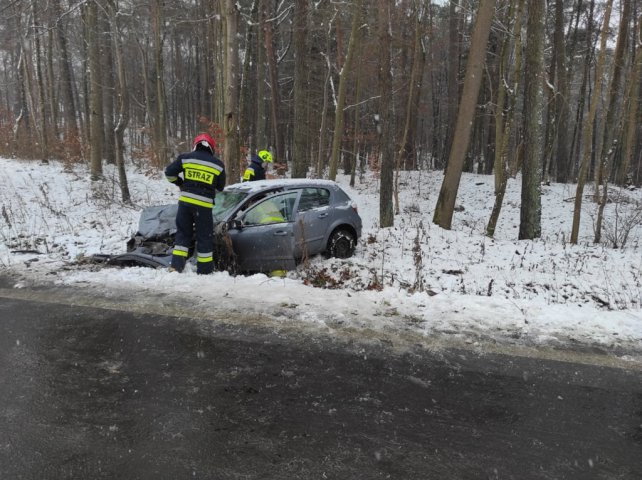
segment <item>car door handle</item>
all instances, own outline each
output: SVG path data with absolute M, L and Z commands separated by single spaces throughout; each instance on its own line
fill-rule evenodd
M 328 213 L 326 212 L 322 213 L 321 212 L 318 216 L 318 218 L 324 218 L 328 216 Z
M 277 231 L 272 235 L 277 236 L 287 236 L 288 234 L 288 232 L 286 231 Z

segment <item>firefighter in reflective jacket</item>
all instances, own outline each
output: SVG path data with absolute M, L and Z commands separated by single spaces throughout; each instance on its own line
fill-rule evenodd
M 168 181 L 179 186 L 181 190 L 178 203 L 178 210 L 176 218 L 177 229 L 170 269 L 180 272 L 184 269 L 194 237 L 196 241 L 197 265 L 197 274 L 210 274 L 214 271 L 213 254 L 213 225 L 212 208 L 214 204 L 216 191 L 222 191 L 225 185 L 225 176 L 224 163 L 214 155 L 215 142 L 209 134 L 200 134 L 193 140 L 193 151 L 181 154 L 165 170 L 165 174 Z
M 250 163 L 246 169 L 243 176 L 242 182 L 264 180 L 266 177 L 266 168 L 268 164 L 273 162 L 273 158 L 270 152 L 266 150 L 260 150 L 257 155 L 253 155 Z

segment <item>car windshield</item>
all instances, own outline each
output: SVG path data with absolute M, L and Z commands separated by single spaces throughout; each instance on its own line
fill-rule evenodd
M 213 216 L 215 221 L 222 221 L 227 216 L 229 212 L 242 202 L 246 198 L 247 194 L 246 192 L 234 191 L 224 191 L 217 194 L 215 198 L 215 204 L 212 211 Z

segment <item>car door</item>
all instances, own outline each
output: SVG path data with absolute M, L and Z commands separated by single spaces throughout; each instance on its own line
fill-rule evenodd
M 236 257 L 239 270 L 253 272 L 267 272 L 275 270 L 290 270 L 295 267 L 294 252 L 294 235 L 293 228 L 294 208 L 299 192 L 293 191 L 269 196 L 248 208 L 242 215 L 240 225 L 228 231 Z
M 300 199 L 297 208 L 294 228 L 295 236 L 295 256 L 298 258 L 314 255 L 325 250 L 326 245 L 324 244 L 330 219 L 330 193 L 329 189 L 314 187 L 302 188 Z

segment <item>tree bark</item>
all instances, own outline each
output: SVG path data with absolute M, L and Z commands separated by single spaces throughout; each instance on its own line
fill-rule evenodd
M 637 132 L 639 129 L 639 125 L 636 121 L 638 117 L 638 113 L 639 95 L 642 84 L 642 14 L 638 18 L 638 31 L 635 35 L 636 46 L 635 57 L 631 70 L 628 82 L 629 88 L 627 96 L 628 100 L 628 106 L 627 125 L 622 163 L 618 169 L 617 181 L 620 185 L 624 185 L 628 180 L 637 142 Z
M 380 53 L 379 58 L 379 69 L 378 74 L 380 98 L 379 104 L 380 130 L 379 140 L 381 160 L 380 183 L 380 210 L 379 221 L 381 229 L 394 226 L 393 196 L 393 173 L 394 167 L 393 134 L 391 108 L 392 110 L 392 93 L 391 57 L 390 50 L 391 46 L 390 29 L 390 0 L 379 0 L 378 19 L 378 32 Z
M 421 41 L 423 13 L 415 9 L 415 23 L 413 49 L 413 57 L 410 77 L 409 80 L 405 119 L 401 142 L 396 156 L 395 165 L 395 179 L 394 196 L 395 214 L 400 214 L 399 189 L 399 179 L 402 160 L 407 151 L 409 138 L 411 134 L 411 125 L 416 120 L 413 114 L 416 110 L 417 97 L 415 92 L 419 89 L 420 83 L 420 76 L 423 72 L 423 60 L 424 56 Z
M 122 37 L 118 23 L 117 8 L 114 0 L 108 1 L 109 22 L 117 73 L 116 96 L 117 94 L 117 121 L 114 129 L 115 147 L 115 159 L 119 178 L 119 182 L 121 193 L 121 198 L 124 203 L 131 203 L 131 196 L 129 191 L 124 159 L 124 132 L 128 125 L 130 116 L 129 109 L 129 93 L 122 50 Z
M 545 27 L 544 21 L 546 10 L 545 0 L 529 0 L 527 35 L 528 40 L 525 59 L 524 144 L 524 159 L 522 173 L 522 184 L 520 218 L 519 239 L 531 239 L 538 238 L 541 234 L 541 192 L 542 170 L 542 131 L 544 100 L 543 86 L 544 82 L 544 62 L 543 58 Z
M 87 4 L 87 30 L 86 28 L 88 54 L 89 74 L 90 132 L 90 173 L 92 182 L 102 178 L 102 141 L 103 133 L 102 110 L 102 92 L 99 62 L 99 43 L 96 35 L 98 22 L 97 21 L 97 7 L 96 3 L 92 1 Z
M 451 229 L 453 212 L 466 154 L 470 139 L 471 128 L 482 78 L 482 71 L 485 60 L 485 54 L 496 0 L 481 0 L 471 40 L 471 47 L 467 64 L 463 90 L 448 165 L 440 191 L 433 219 L 434 223 L 445 229 Z
M 268 19 L 268 13 L 267 6 L 264 2 L 263 18 L 264 38 L 264 45 L 267 59 L 271 91 L 271 114 L 272 136 L 274 143 L 276 155 L 276 161 L 280 163 L 285 163 L 283 144 L 283 136 L 279 126 L 279 108 L 280 104 L 277 61 L 274 46 L 274 29 L 272 19 Z
M 152 13 L 154 52 L 155 79 L 154 80 L 156 99 L 155 145 L 155 153 L 157 165 L 161 166 L 168 162 L 169 156 L 167 145 L 167 129 L 166 124 L 167 118 L 165 88 L 163 76 L 164 72 L 163 45 L 164 7 L 164 0 L 154 0 L 152 4 Z
M 61 0 L 56 0 L 52 3 L 56 20 L 56 31 L 58 47 L 60 54 L 59 62 L 60 84 L 60 93 L 62 102 L 65 121 L 65 136 L 73 138 L 78 136 L 78 129 L 76 108 L 73 91 L 73 79 L 68 50 L 68 44 L 61 16 Z
M 234 183 L 240 178 L 240 157 L 238 135 L 238 85 L 237 81 L 239 66 L 237 34 L 238 35 L 238 12 L 234 0 L 225 0 L 226 39 L 225 43 L 226 53 L 225 87 L 225 141 L 223 158 L 226 164 L 228 178 Z
M 565 183 L 569 180 L 571 163 L 569 157 L 568 140 L 569 106 L 568 102 L 569 94 L 565 44 L 564 37 L 564 0 L 556 0 L 555 12 L 556 16 L 554 42 L 555 43 L 556 79 L 555 113 L 556 143 L 556 180 L 560 183 Z
M 517 9 L 512 8 L 512 14 L 508 16 L 513 23 L 512 36 L 515 40 L 514 48 L 515 52 L 513 67 L 513 84 L 509 107 L 504 120 L 503 112 L 507 88 L 508 79 L 504 80 L 503 75 L 499 79 L 498 110 L 496 116 L 496 134 L 495 167 L 495 200 L 486 230 L 486 235 L 493 238 L 502 207 L 509 176 L 508 147 L 514 124 L 516 99 L 521 79 L 522 40 L 521 36 L 522 16 L 525 0 L 517 0 Z M 508 45 L 502 52 L 502 69 L 505 73 L 508 68 Z M 511 39 L 507 35 L 507 40 Z
M 603 79 L 603 75 L 606 53 L 606 47 L 609 28 L 609 24 L 613 0 L 608 0 L 605 10 L 601 33 L 600 46 L 600 51 L 596 68 L 596 78 L 595 85 L 593 90 L 589 112 L 583 127 L 583 143 L 581 163 L 578 175 L 578 181 L 574 205 L 574 211 L 572 228 L 570 241 L 573 245 L 578 243 L 579 229 L 581 217 L 581 210 L 583 197 L 583 193 L 588 171 L 591 154 L 593 139 L 593 128 L 602 87 Z
M 39 122 L 38 129 L 40 140 L 40 156 L 43 163 L 48 163 L 49 152 L 48 139 L 48 132 L 49 128 L 46 95 L 46 91 L 43 78 L 42 67 L 42 60 L 40 36 L 41 34 L 38 19 L 38 11 L 36 7 L 36 1 L 32 0 L 32 21 L 35 50 L 35 67 L 38 96 L 38 100 Z
M 623 8 L 620 17 L 620 24 L 613 62 L 613 70 L 609 90 L 609 100 L 600 159 L 596 175 L 596 195 L 599 205 L 595 229 L 594 243 L 600 243 L 601 239 L 603 213 L 608 197 L 608 184 L 616 148 L 615 133 L 623 123 L 615 119 L 620 118 L 618 104 L 618 99 L 620 95 L 625 46 L 627 41 L 631 10 L 631 0 L 622 0 Z M 600 198 L 599 191 L 601 185 L 604 189 Z
M 307 107 L 308 87 L 307 83 L 308 71 L 307 33 L 308 25 L 308 0 L 295 0 L 293 25 L 294 31 L 294 58 L 295 62 L 294 81 L 294 112 L 293 137 L 292 178 L 306 178 L 308 169 L 308 136 Z
M 335 114 L 335 118 L 334 133 L 331 154 L 329 173 L 329 179 L 335 181 L 337 173 L 340 151 L 343 138 L 344 122 L 344 109 L 347 83 L 347 79 L 351 72 L 354 55 L 354 51 L 358 48 L 358 40 L 359 36 L 358 31 L 361 14 L 361 0 L 354 0 L 353 5 L 353 14 L 351 32 L 346 59 L 340 70 L 339 81 L 339 89 Z

